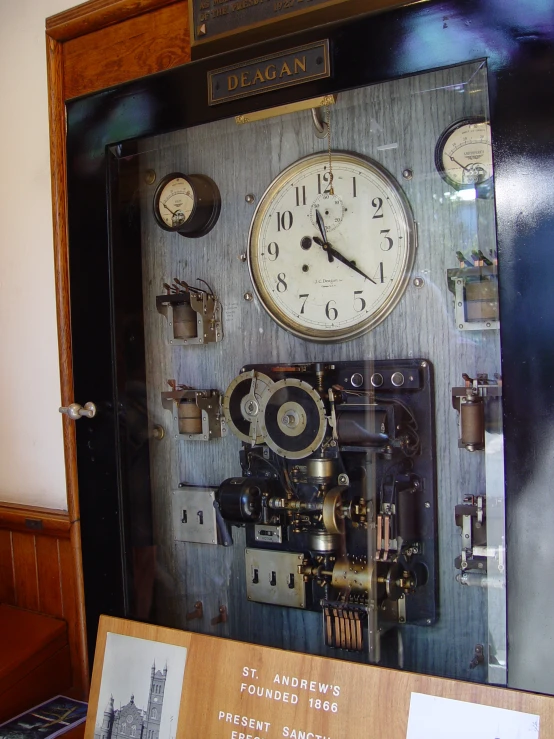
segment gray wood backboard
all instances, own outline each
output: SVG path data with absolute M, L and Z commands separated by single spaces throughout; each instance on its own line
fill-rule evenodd
M 468 115 L 488 115 L 486 67 L 476 63 L 342 93 L 332 111 L 332 148 L 363 154 L 382 163 L 404 188 L 418 225 L 419 243 L 412 279 L 399 305 L 383 323 L 364 337 L 337 345 L 314 344 L 295 338 L 276 325 L 256 300 L 247 303 L 242 296 L 252 289 L 247 266 L 238 257 L 247 250 L 248 231 L 255 206 L 244 201 L 247 193 L 256 195 L 256 203 L 275 176 L 298 158 L 326 149 L 327 143 L 315 137 L 309 110 L 240 126 L 230 119 L 141 142 L 141 169 L 154 169 L 158 180 L 169 172 L 204 173 L 216 180 L 222 195 L 221 218 L 205 238 L 189 239 L 160 230 L 151 214 L 155 185 L 142 186 L 143 290 L 150 424 L 160 424 L 168 431 L 163 441 L 150 444 L 155 541 L 158 547 L 157 620 L 166 624 L 294 650 L 350 659 L 357 657 L 324 648 L 320 614 L 250 603 L 246 600 L 244 577 L 244 531 L 233 528 L 233 547 L 174 542 L 171 520 L 171 492 L 180 482 L 213 486 L 239 473 L 239 440 L 230 433 L 226 438 L 207 443 L 174 440 L 170 413 L 162 408 L 160 396 L 170 378 L 196 388 L 216 388 L 223 393 L 244 364 L 266 362 L 327 361 L 419 357 L 432 361 L 435 371 L 436 440 L 438 467 L 440 593 L 439 622 L 431 628 L 407 627 L 403 629 L 406 668 L 459 678 L 484 680 L 484 671 L 468 669 L 476 643 L 487 644 L 487 595 L 478 588 L 462 588 L 455 580 L 454 558 L 460 553 L 460 535 L 454 521 L 454 507 L 466 493 L 484 493 L 484 455 L 457 449 L 457 417 L 451 405 L 451 387 L 462 384 L 461 375 L 501 371 L 498 331 L 460 332 L 454 324 L 453 297 L 447 288 L 446 269 L 457 267 L 456 250 L 469 254 L 477 246 L 485 253 L 495 249 L 494 200 L 463 200 L 442 180 L 433 165 L 436 140 L 449 124 Z M 155 297 L 174 276 L 193 284 L 200 277 L 211 284 L 222 302 L 224 341 L 206 346 L 176 347 L 168 345 L 166 319 L 156 311 Z M 186 615 L 200 599 L 204 606 L 204 619 L 187 621 Z M 229 609 L 226 624 L 210 625 L 221 604 Z M 411 181 L 401 177 L 405 168 L 414 170 Z M 423 288 L 412 284 L 415 276 L 424 278 Z

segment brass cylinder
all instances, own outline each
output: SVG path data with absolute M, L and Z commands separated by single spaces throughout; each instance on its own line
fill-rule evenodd
M 322 531 L 312 531 L 309 535 L 309 549 L 313 551 L 324 552 L 334 552 L 341 546 L 341 536 L 327 533 Z
M 460 428 L 461 442 L 468 451 L 473 451 L 483 449 L 485 444 L 484 429 L 485 429 L 484 408 L 484 403 L 482 398 L 478 396 L 474 396 L 461 403 L 460 408 Z
M 321 483 L 325 482 L 331 478 L 336 477 L 336 468 L 337 460 L 331 459 L 314 458 L 307 461 L 307 475 L 311 483 Z
M 173 330 L 174 338 L 179 339 L 188 339 L 197 337 L 197 315 L 189 303 L 175 304 L 173 310 Z
M 334 563 L 331 585 L 340 590 L 347 590 L 353 593 L 369 593 L 373 571 L 373 563 L 355 561 L 351 560 L 347 557 L 342 557 Z
M 180 402 L 178 406 L 178 419 L 179 433 L 184 434 L 200 434 L 202 431 L 202 419 L 201 410 L 196 404 L 194 400 L 188 401 Z

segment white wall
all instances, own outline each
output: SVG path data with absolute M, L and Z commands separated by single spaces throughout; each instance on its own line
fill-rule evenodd
M 0 500 L 63 509 L 67 507 L 61 421 L 58 354 L 54 286 L 46 73 L 45 18 L 77 4 L 75 0 L 0 0 Z

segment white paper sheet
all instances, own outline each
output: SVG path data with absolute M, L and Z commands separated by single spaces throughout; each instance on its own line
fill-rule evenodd
M 412 693 L 411 698 L 407 735 L 407 739 L 539 739 L 539 716 L 521 712 L 416 693 Z

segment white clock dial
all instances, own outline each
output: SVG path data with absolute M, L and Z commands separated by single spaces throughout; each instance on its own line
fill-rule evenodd
M 280 325 L 295 335 L 314 341 L 341 341 L 354 338 L 374 328 L 392 311 L 405 291 L 415 256 L 415 227 L 409 204 L 401 189 L 389 173 L 377 163 L 351 154 L 333 152 L 332 157 L 333 193 L 329 193 L 329 159 L 327 154 L 316 154 L 297 161 L 278 175 L 261 199 L 251 224 L 248 253 L 250 272 L 257 295 L 268 312 Z M 318 227 L 318 213 L 324 224 L 323 230 Z
M 443 133 L 437 145 L 436 160 L 436 165 L 441 175 L 454 189 L 460 189 L 478 186 L 490 180 L 493 174 L 493 165 L 490 123 L 480 118 L 469 118 L 456 122 Z
M 194 195 L 190 183 L 185 179 L 181 177 L 175 177 L 165 184 L 159 195 L 158 207 L 160 216 L 163 221 L 168 227 L 175 228 L 185 223 L 189 218 L 193 208 L 194 202 Z

